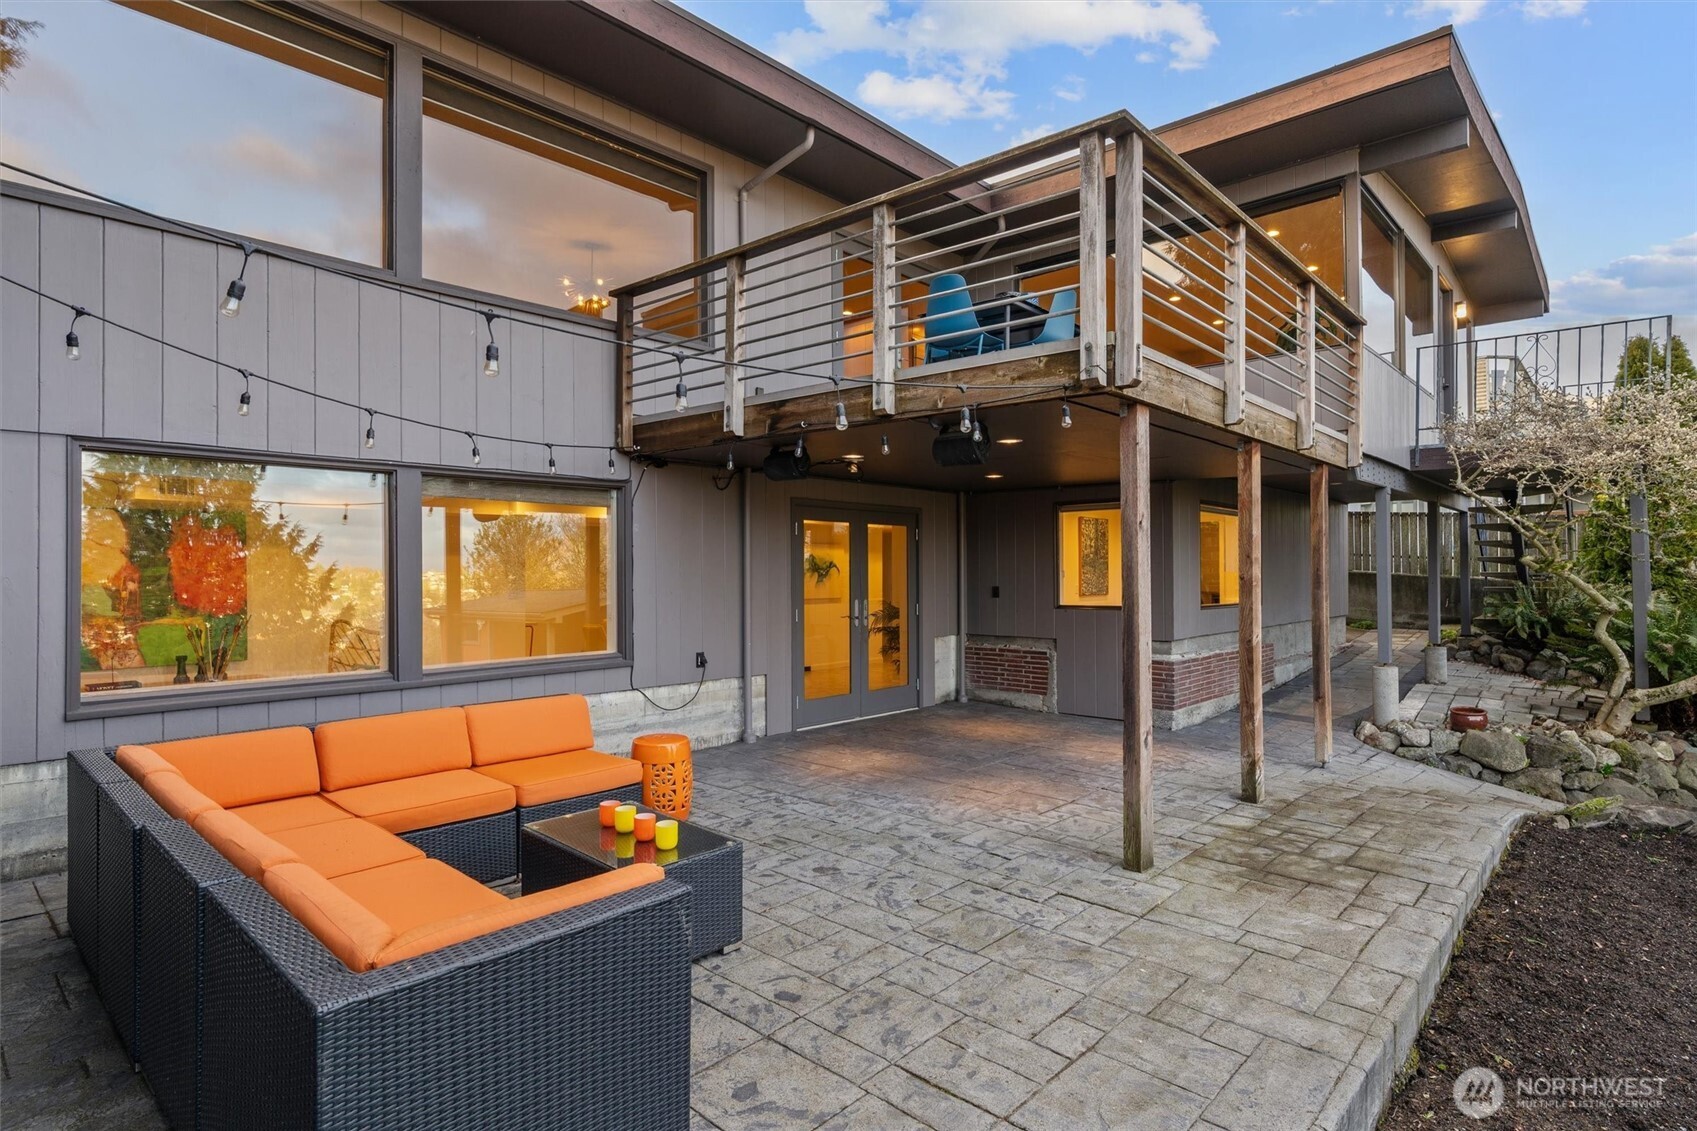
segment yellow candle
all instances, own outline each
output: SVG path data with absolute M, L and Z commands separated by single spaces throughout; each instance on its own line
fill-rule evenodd
M 614 827 L 617 833 L 633 833 L 635 820 L 637 810 L 634 804 L 626 804 L 616 808 L 614 812 Z
M 678 825 L 677 820 L 658 820 L 655 826 L 654 839 L 655 847 L 662 851 L 674 850 L 678 843 Z

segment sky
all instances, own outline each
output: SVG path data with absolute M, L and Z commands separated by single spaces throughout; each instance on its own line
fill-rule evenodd
M 1153 128 L 1451 23 L 1523 184 L 1552 291 L 1552 320 L 1569 324 L 1648 314 L 1697 314 L 1697 4 L 1627 0 L 1417 0 L 1346 2 L 1185 3 L 1090 0 L 681 0 L 687 9 L 777 58 L 957 163 L 985 156 L 1023 140 L 1124 108 Z

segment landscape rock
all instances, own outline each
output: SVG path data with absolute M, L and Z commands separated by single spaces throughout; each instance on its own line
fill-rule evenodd
M 1614 767 L 1619 765 L 1621 761 L 1619 754 L 1606 744 L 1598 744 L 1592 743 L 1596 764 L 1596 768 L 1600 770 L 1606 767 Z
M 1557 815 L 1550 822 L 1559 830 L 1567 830 L 1570 826 L 1569 820 L 1565 816 Z
M 1470 731 L 1463 735 L 1459 748 L 1461 754 L 1477 762 L 1488 769 L 1502 773 L 1513 773 L 1524 769 L 1530 764 L 1525 747 L 1517 736 L 1503 731 L 1486 730 L 1482 731 Z
M 1506 787 L 1559 802 L 1564 802 L 1566 798 L 1563 792 L 1561 774 L 1558 769 L 1546 767 L 1531 767 L 1521 771 L 1505 775 L 1502 784 Z
M 1661 792 L 1658 797 L 1665 804 L 1681 808 L 1697 810 L 1697 795 L 1683 789 L 1676 789 Z
M 1440 765 L 1451 772 L 1464 775 L 1477 780 L 1483 771 L 1481 766 L 1470 759 L 1454 754 L 1438 754 L 1437 759 Z
M 1650 742 L 1651 750 L 1659 760 L 1666 762 L 1674 762 L 1676 754 L 1671 744 L 1664 740 L 1657 739 Z
M 1563 811 L 1563 815 L 1575 823 L 1601 823 L 1611 818 L 1614 812 L 1622 805 L 1618 798 L 1600 797 L 1577 803 Z
M 1400 740 L 1400 745 L 1412 747 L 1429 747 L 1433 738 L 1431 729 L 1405 720 L 1397 720 L 1388 724 L 1383 728 L 1386 732 L 1397 736 Z
M 1579 771 L 1565 774 L 1562 780 L 1563 789 L 1590 792 L 1607 779 L 1603 775 L 1590 771 Z
M 1654 803 L 1657 799 L 1655 795 L 1633 783 L 1621 780 L 1616 775 L 1607 779 L 1595 788 L 1592 792 L 1596 797 L 1615 797 L 1627 802 Z
M 1501 773 L 1487 768 L 1482 768 L 1479 776 L 1481 780 L 1491 784 L 1501 784 L 1503 777 Z
M 1584 730 L 1582 737 L 1587 741 L 1597 746 L 1607 747 L 1616 739 L 1613 735 L 1606 731 L 1596 728 Z
M 1511 674 L 1520 674 L 1524 672 L 1526 667 L 1526 661 L 1515 655 L 1506 651 L 1496 655 L 1495 664 Z
M 1566 677 L 1570 683 L 1583 688 L 1597 688 L 1601 682 L 1594 676 L 1585 672 L 1570 671 Z
M 1440 755 L 1453 754 L 1458 752 L 1462 738 L 1461 733 L 1444 729 L 1433 729 L 1430 733 L 1430 742 L 1432 751 Z
M 1676 769 L 1676 778 L 1680 787 L 1697 794 L 1697 758 L 1688 753 L 1681 761 Z
M 1679 784 L 1672 768 L 1658 759 L 1652 758 L 1644 761 L 1638 772 L 1639 784 L 1660 794 L 1665 791 L 1677 789 Z
M 1535 733 L 1528 736 L 1525 751 L 1530 762 L 1534 767 L 1564 769 L 1578 769 L 1580 760 L 1578 752 L 1557 738 L 1545 734 Z
M 1626 806 L 1619 813 L 1616 823 L 1622 828 L 1634 831 L 1673 832 L 1692 827 L 1697 821 L 1697 812 L 1661 805 Z
M 1433 753 L 1428 747 L 1400 746 L 1394 752 L 1398 757 L 1428 765 L 1436 766 L 1440 765 L 1438 756 Z

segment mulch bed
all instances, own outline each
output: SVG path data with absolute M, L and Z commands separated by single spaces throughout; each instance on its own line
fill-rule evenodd
M 1561 830 L 1542 820 L 1523 825 L 1467 927 L 1417 1043 L 1419 1066 L 1389 1103 L 1380 1131 L 1451 1127 L 1578 1131 L 1586 1129 L 1697 1129 L 1697 835 L 1648 835 L 1603 828 Z M 1538 1077 L 1663 1077 L 1659 1107 L 1636 1107 L 1589 1100 L 1590 1106 L 1529 1106 L 1517 1101 L 1517 1080 Z M 1473 1065 L 1494 1069 L 1505 1082 L 1506 1102 L 1498 1113 L 1478 1122 L 1461 1114 L 1451 1092 L 1458 1076 Z

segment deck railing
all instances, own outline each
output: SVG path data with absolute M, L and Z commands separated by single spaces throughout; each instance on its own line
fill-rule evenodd
M 1120 112 L 932 177 L 615 291 L 619 320 L 621 439 L 630 447 L 636 425 L 678 413 L 721 413 L 724 435 L 744 435 L 747 406 L 832 389 L 847 390 L 856 416 L 893 416 L 899 385 L 950 387 L 977 381 L 969 372 L 997 363 L 1077 352 L 1063 391 L 1133 386 L 1149 360 L 1223 390 L 1223 425 L 1239 424 L 1250 403 L 1294 419 L 1297 448 L 1311 448 L 1318 429 L 1359 450 L 1359 317 L 1296 258 L 1129 115 Z M 1119 255 L 1135 232 L 1137 255 Z

